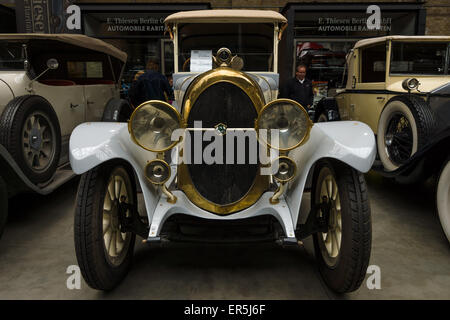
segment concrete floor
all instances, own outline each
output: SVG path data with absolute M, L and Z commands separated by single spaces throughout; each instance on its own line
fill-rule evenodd
M 316 268 L 311 238 L 306 240 L 303 247 L 283 248 L 273 244 L 226 246 L 183 244 L 171 244 L 163 248 L 151 248 L 138 242 L 135 251 L 134 266 L 122 284 L 113 292 L 105 293 L 90 289 L 82 280 L 80 290 L 68 290 L 66 286 L 68 265 L 77 265 L 73 241 L 73 211 L 78 180 L 73 180 L 49 196 L 22 195 L 12 201 L 9 220 L 3 237 L 0 241 L 0 299 L 450 299 L 450 246 L 441 229 L 434 207 L 432 188 L 428 186 L 400 186 L 371 172 L 366 177 L 369 187 L 373 226 L 372 256 L 369 264 L 379 266 L 381 271 L 381 290 L 368 290 L 365 280 L 358 291 L 344 295 L 336 295 L 329 291 L 321 280 Z M 308 210 L 309 195 L 305 194 L 303 210 Z

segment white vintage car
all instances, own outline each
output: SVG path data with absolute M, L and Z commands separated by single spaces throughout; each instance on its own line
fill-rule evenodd
M 100 40 L 81 35 L 55 34 L 0 34 L 0 222 L 0 236 L 6 219 L 8 197 L 21 192 L 35 192 L 47 194 L 75 175 L 69 167 L 69 137 L 75 127 L 81 123 L 88 121 L 115 120 L 126 120 L 132 111 L 127 102 L 119 97 L 119 80 L 128 54 Z
M 175 82 L 175 101 L 172 106 L 162 101 L 147 101 L 136 108 L 128 123 L 86 123 L 75 128 L 70 140 L 70 159 L 73 170 L 82 176 L 79 188 L 75 218 L 75 245 L 78 262 L 85 280 L 93 288 L 110 291 L 124 278 L 131 264 L 136 234 L 142 237 L 147 244 L 157 244 L 163 241 L 205 241 L 209 242 L 276 241 L 284 245 L 298 245 L 299 241 L 313 234 L 317 260 L 322 275 L 328 286 L 339 293 L 357 290 L 364 278 L 370 255 L 371 243 L 371 222 L 368 195 L 363 175 L 372 165 L 376 153 L 374 136 L 369 126 L 357 121 L 313 124 L 302 106 L 289 99 L 276 99 L 278 88 L 278 42 L 286 25 L 286 18 L 274 11 L 242 10 L 205 10 L 175 13 L 165 20 L 174 43 Z M 300 216 L 300 206 L 305 189 L 311 190 L 311 211 Z M 141 189 L 146 212 L 138 213 L 137 192 Z

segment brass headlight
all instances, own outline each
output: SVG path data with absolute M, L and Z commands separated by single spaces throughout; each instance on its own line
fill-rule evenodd
M 287 151 L 295 148 L 299 146 L 306 140 L 313 125 L 305 109 L 298 103 L 289 99 L 278 99 L 267 104 L 262 110 L 256 122 L 256 130 L 259 138 L 260 138 L 271 147 L 275 148 L 281 151 Z M 279 137 L 278 142 L 274 140 L 276 136 L 272 130 L 278 130 Z M 260 129 L 267 129 L 267 135 L 263 134 L 261 135 Z
M 128 125 L 129 131 L 134 142 L 143 148 L 150 151 L 157 152 L 162 152 L 173 148 L 179 141 L 171 141 L 172 133 L 177 129 L 181 128 L 182 124 L 180 115 L 176 109 L 166 102 L 156 100 L 152 100 L 143 103 L 136 108 L 131 117 Z
M 276 163 L 278 163 L 278 165 L 276 170 L 274 174 L 274 178 L 279 182 L 287 182 L 293 179 L 295 176 L 297 168 L 295 162 L 291 159 L 287 157 L 283 156 L 281 156 L 271 163 L 273 168 Z
M 164 184 L 170 177 L 171 173 L 170 166 L 165 161 L 158 159 L 154 159 L 146 165 L 145 170 L 145 174 L 147 178 L 151 183 L 159 185 L 160 184 Z

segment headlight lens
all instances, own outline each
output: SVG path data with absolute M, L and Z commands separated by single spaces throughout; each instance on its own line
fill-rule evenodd
M 171 173 L 170 166 L 164 161 L 159 159 L 155 159 L 148 163 L 146 167 L 145 168 L 145 174 L 147 178 L 151 183 L 156 184 L 164 184 L 170 177 Z
M 287 157 L 283 156 L 278 158 L 272 163 L 272 168 L 277 163 L 278 163 L 278 167 L 275 172 L 274 174 L 274 178 L 279 182 L 287 182 L 294 178 L 294 177 L 296 173 L 296 165 L 294 161 Z
M 138 107 L 131 116 L 129 123 L 129 130 L 133 139 L 138 145 L 147 150 L 157 152 L 162 152 L 172 148 L 176 145 L 178 141 L 171 141 L 172 134 L 175 130 L 181 128 L 181 118 L 178 112 L 174 107 L 167 103 L 162 101 L 153 100 L 145 102 Z
M 287 151 L 295 148 L 302 144 L 309 134 L 312 124 L 306 111 L 299 103 L 289 99 L 279 99 L 271 102 L 263 108 L 258 118 L 256 128 L 259 137 L 270 146 L 283 151 Z M 277 143 L 275 132 L 271 130 L 278 130 L 279 139 Z M 258 130 L 265 129 L 267 130 L 267 134 L 263 134 Z
M 419 79 L 413 78 L 406 78 L 402 83 L 402 87 L 406 90 L 412 90 L 417 89 L 420 84 L 418 80 Z

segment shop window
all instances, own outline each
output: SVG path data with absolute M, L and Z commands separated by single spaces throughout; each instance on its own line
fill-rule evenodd
M 369 47 L 361 49 L 361 83 L 385 82 L 386 60 L 386 45 L 383 41 L 383 43 Z

